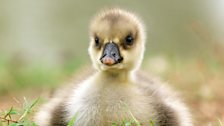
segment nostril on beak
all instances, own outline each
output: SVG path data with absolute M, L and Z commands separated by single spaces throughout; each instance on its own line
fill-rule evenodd
M 123 61 L 123 57 L 120 57 L 118 60 L 119 63 Z
M 116 53 L 112 53 L 112 56 L 115 57 L 116 57 Z

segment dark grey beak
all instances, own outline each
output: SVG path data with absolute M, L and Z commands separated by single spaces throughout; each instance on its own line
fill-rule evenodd
M 123 60 L 123 57 L 121 57 L 118 45 L 116 43 L 112 42 L 113 43 L 106 43 L 104 47 L 103 54 L 102 52 L 102 57 L 100 59 L 103 64 L 107 65 L 111 66 L 109 65 L 113 65 L 119 63 Z

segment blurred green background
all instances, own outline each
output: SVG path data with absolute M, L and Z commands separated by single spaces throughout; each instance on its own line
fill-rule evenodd
M 127 9 L 136 12 L 143 20 L 146 26 L 147 32 L 147 48 L 143 65 L 144 69 L 168 82 L 173 87 L 181 92 L 185 98 L 191 109 L 194 116 L 195 124 L 206 125 L 216 125 L 224 119 L 224 95 L 223 91 L 224 83 L 224 0 L 173 0 L 167 1 L 157 0 L 121 0 L 106 0 L 90 1 L 84 0 L 80 1 L 74 0 L 56 0 L 52 1 L 48 0 L 0 0 L 0 107 L 13 105 L 11 97 L 19 97 L 23 95 L 30 96 L 38 96 L 43 92 L 48 92 L 61 84 L 70 78 L 73 74 L 78 72 L 86 66 L 91 65 L 88 55 L 87 50 L 89 38 L 88 35 L 88 27 L 91 17 L 100 9 L 113 6 Z

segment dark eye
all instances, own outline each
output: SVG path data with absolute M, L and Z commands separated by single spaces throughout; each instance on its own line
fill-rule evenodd
M 100 45 L 99 38 L 97 37 L 95 37 L 95 45 L 98 46 Z
M 128 35 L 125 39 L 125 44 L 130 46 L 133 45 L 134 39 L 131 35 Z

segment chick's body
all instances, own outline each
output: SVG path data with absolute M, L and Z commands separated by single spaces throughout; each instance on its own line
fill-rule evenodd
M 126 120 L 131 121 L 133 120 L 132 113 L 134 117 L 140 120 L 148 120 L 152 118 L 155 113 L 154 109 L 153 109 L 149 99 L 140 88 L 138 88 L 135 82 L 118 81 L 114 81 L 114 78 L 108 79 L 101 79 L 102 75 L 95 75 L 90 79 L 86 81 L 74 90 L 74 95 L 69 97 L 72 99 L 68 99 L 67 109 L 70 110 L 69 115 L 74 115 L 78 113 L 76 123 L 78 125 L 82 125 L 84 124 L 88 126 L 92 125 L 103 126 L 108 126 L 116 123 L 120 124 L 121 122 Z

